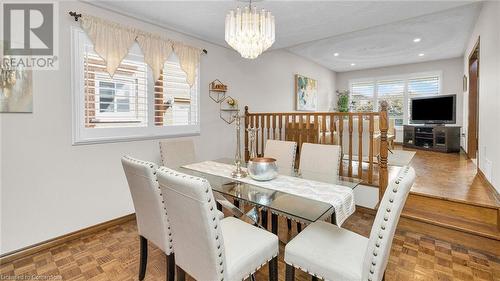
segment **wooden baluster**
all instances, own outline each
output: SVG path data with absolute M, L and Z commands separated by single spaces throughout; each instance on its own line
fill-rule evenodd
M 286 141 L 290 140 L 290 116 L 287 114 L 285 114 L 285 139 Z
M 272 132 L 273 136 L 272 139 L 275 140 L 276 138 L 276 120 L 277 114 L 273 114 L 272 117 Z
M 265 130 L 264 132 L 265 124 L 265 117 L 264 115 L 260 115 L 261 134 L 261 153 L 262 157 L 264 155 L 265 145 Z
M 310 121 L 311 114 L 307 114 L 306 117 L 306 122 L 305 126 L 306 134 L 306 142 L 308 143 L 313 142 L 310 140 L 309 131 L 310 131 L 311 119 Z
M 364 114 L 360 113 L 358 115 L 358 178 L 362 179 L 362 174 L 363 156 L 363 138 L 362 140 L 363 132 L 363 115 Z
M 339 175 L 342 176 L 344 175 L 344 171 L 343 162 L 344 155 L 343 138 L 343 130 L 344 126 L 343 124 L 344 116 L 343 114 L 339 114 L 339 128 L 338 126 L 339 132 L 339 144 L 341 148 L 341 159 L 339 169 Z
M 270 136 L 271 124 L 270 126 L 271 116 L 269 113 L 266 117 L 266 126 L 267 134 L 266 138 L 269 139 L 273 139 Z
M 312 142 L 317 143 L 319 143 L 319 134 L 318 136 L 319 128 L 319 115 L 314 115 L 314 132 L 315 132 L 313 136 L 315 138 L 312 141 Z
M 372 114 L 370 115 L 369 126 L 369 136 L 370 134 L 369 140 L 370 138 L 369 145 L 369 158 L 368 177 L 368 183 L 373 183 L 373 157 L 374 133 L 374 115 Z
M 334 140 L 335 125 L 334 118 L 335 115 L 334 114 L 330 114 L 329 116 L 330 122 L 330 144 L 334 145 L 334 143 L 335 145 Z
M 280 114 L 278 115 L 279 121 L 278 119 L 279 125 L 278 123 L 279 129 L 279 140 L 282 140 L 282 121 L 283 117 L 282 114 Z
M 259 153 L 259 131 L 260 129 L 259 116 L 257 113 L 255 116 L 255 144 L 256 142 L 255 152 L 258 158 L 260 156 Z
M 248 134 L 249 124 L 249 119 L 248 106 L 245 106 L 245 112 L 244 110 L 245 117 L 244 121 L 245 125 L 244 134 L 244 147 L 245 145 L 244 153 L 245 161 L 248 161 L 249 159 L 249 138 Z
M 322 125 L 322 143 L 325 144 L 326 144 L 326 114 L 324 114 L 320 117 L 322 117 L 322 121 L 321 119 Z
M 303 115 L 301 114 L 299 114 L 299 118 L 298 139 L 298 145 L 300 148 L 303 141 L 304 137 L 304 132 Z
M 388 111 L 387 113 L 388 104 L 385 100 L 381 104 L 382 110 L 381 110 L 379 119 L 380 121 L 380 150 L 379 173 L 379 200 L 381 200 L 386 189 L 388 184 L 388 143 L 387 139 L 388 123 Z
M 353 149 L 353 119 L 352 114 L 350 114 L 348 120 L 349 139 L 349 156 L 348 175 L 350 177 L 352 177 L 352 167 Z

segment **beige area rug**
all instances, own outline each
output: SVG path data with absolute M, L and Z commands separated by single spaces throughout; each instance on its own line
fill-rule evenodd
M 392 150 L 394 151 L 388 153 L 388 165 L 395 166 L 404 166 L 409 164 L 417 152 L 412 151 L 396 150 Z

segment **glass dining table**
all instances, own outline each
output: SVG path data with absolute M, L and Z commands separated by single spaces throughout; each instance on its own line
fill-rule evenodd
M 300 223 L 310 223 L 320 220 L 331 218 L 333 223 L 335 223 L 335 211 L 332 205 L 328 203 L 296 195 L 262 187 L 240 181 L 234 178 L 229 178 L 195 170 L 183 166 L 178 168 L 178 171 L 190 175 L 205 178 L 211 185 L 219 210 L 223 207 L 229 210 L 237 217 L 247 217 L 255 224 L 266 229 L 268 228 L 268 211 L 271 211 L 271 231 L 276 234 L 278 230 L 278 216 L 282 216 Z M 359 178 L 344 177 L 329 178 L 328 183 L 344 186 L 353 189 L 357 187 L 361 182 Z M 234 159 L 222 158 L 212 161 L 227 164 L 234 164 Z M 248 211 L 240 210 L 240 201 L 253 207 Z M 295 171 L 292 176 L 298 177 L 302 177 L 298 171 Z M 232 199 L 233 203 L 226 199 Z M 246 166 L 243 162 L 241 166 Z

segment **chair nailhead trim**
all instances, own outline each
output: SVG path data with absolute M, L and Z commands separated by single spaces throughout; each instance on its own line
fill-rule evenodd
M 156 181 L 156 186 L 159 192 L 159 194 L 163 208 L 165 212 L 166 219 L 165 220 L 167 223 L 167 233 L 169 237 L 173 235 L 172 234 L 170 226 L 168 220 L 168 214 L 164 205 L 165 204 L 161 190 L 161 188 L 158 182 L 158 180 L 156 176 L 158 171 L 166 171 L 163 167 L 159 167 L 155 164 L 151 162 L 135 159 L 127 155 L 126 154 L 123 158 L 129 161 L 138 165 L 140 165 L 148 169 L 152 169 L 154 170 L 150 172 L 155 176 L 154 181 L 155 183 Z M 167 251 L 167 255 L 173 252 L 172 248 L 173 250 L 172 240 L 170 240 L 169 243 L 168 248 L 170 252 Z

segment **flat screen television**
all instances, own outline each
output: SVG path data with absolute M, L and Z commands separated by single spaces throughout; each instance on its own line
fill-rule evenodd
M 456 123 L 456 95 L 447 95 L 445 96 L 428 97 L 420 98 L 413 98 L 411 101 L 411 123 L 422 124 L 422 123 L 429 124 L 447 124 Z

